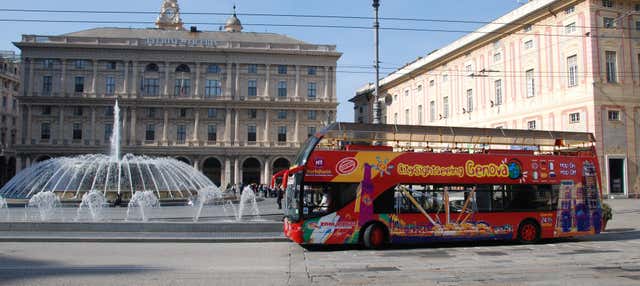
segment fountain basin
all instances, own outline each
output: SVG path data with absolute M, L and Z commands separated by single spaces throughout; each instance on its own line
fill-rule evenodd
M 138 222 L 0 222 L 0 231 L 23 232 L 166 232 L 178 232 L 182 233 L 197 232 L 247 233 L 269 233 L 282 232 L 283 225 L 282 222 L 265 221 L 247 221 L 245 222 Z

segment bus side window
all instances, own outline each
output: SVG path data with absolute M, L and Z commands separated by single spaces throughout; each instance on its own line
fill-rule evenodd
M 477 207 L 479 212 L 489 212 L 492 210 L 491 207 L 492 200 L 490 187 L 487 185 L 478 185 L 475 194 Z
M 494 189 L 492 193 L 492 205 L 491 207 L 492 211 L 503 211 L 504 209 L 504 191 L 502 186 L 494 186 Z
M 386 190 L 377 197 L 374 201 L 374 213 L 381 214 L 390 214 L 395 213 L 394 208 L 394 200 L 395 186 L 393 186 Z

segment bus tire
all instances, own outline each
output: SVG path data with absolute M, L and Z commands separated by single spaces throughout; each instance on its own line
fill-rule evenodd
M 385 227 L 378 223 L 372 223 L 366 227 L 364 233 L 363 242 L 365 247 L 369 249 L 381 249 L 386 246 L 388 241 L 388 237 L 387 232 Z
M 531 219 L 527 219 L 522 222 L 521 223 L 518 229 L 518 240 L 522 243 L 528 244 L 537 242 L 540 238 L 540 227 L 537 222 Z

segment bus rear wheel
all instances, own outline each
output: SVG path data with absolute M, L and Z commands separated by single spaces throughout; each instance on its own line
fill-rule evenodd
M 534 243 L 538 241 L 540 237 L 540 229 L 538 225 L 534 222 L 530 220 L 528 220 L 521 223 L 519 228 L 518 231 L 518 238 L 520 242 L 525 243 Z
M 380 249 L 384 247 L 387 243 L 387 233 L 385 228 L 379 224 L 373 223 L 366 228 L 364 232 L 363 242 L 365 247 L 371 249 Z

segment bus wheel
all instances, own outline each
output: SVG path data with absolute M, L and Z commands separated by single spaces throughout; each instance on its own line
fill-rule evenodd
M 534 222 L 530 220 L 523 221 L 520 225 L 518 232 L 518 238 L 520 242 L 525 243 L 532 243 L 537 242 L 540 236 L 540 229 L 536 222 Z
M 363 242 L 365 247 L 371 249 L 381 249 L 386 245 L 387 241 L 387 234 L 385 228 L 379 224 L 373 223 L 366 228 L 364 232 Z

